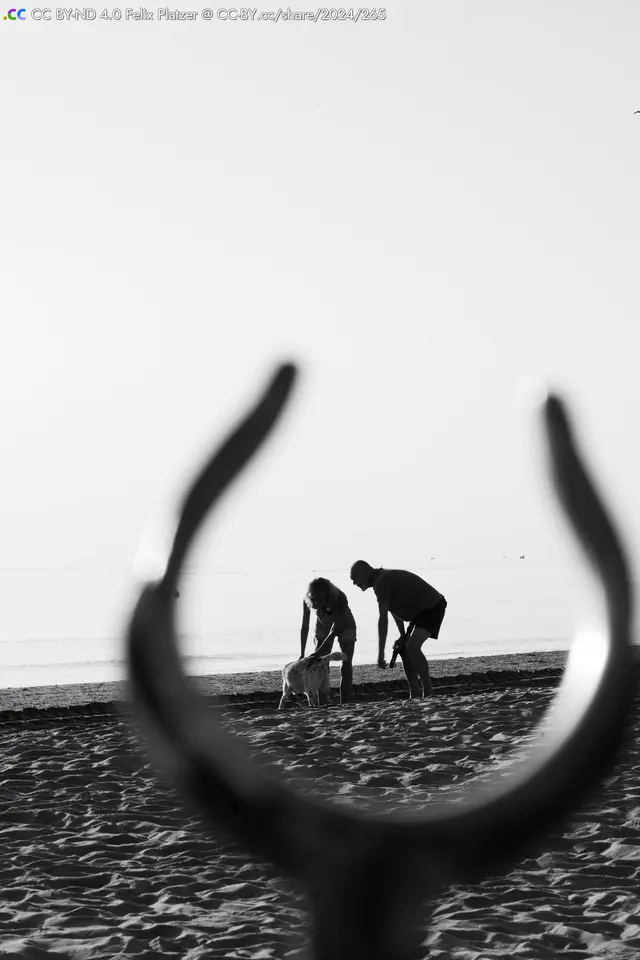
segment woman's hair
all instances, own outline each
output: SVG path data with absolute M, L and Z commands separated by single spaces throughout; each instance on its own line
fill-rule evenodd
M 315 609 L 326 605 L 331 598 L 335 589 L 332 583 L 328 580 L 324 578 L 316 578 L 310 582 L 307 591 L 305 598 L 305 602 L 310 609 Z

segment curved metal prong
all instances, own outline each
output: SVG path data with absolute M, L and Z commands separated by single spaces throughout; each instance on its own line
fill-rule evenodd
M 448 880 L 473 877 L 500 859 L 516 856 L 522 845 L 574 807 L 614 759 L 629 710 L 633 680 L 630 640 L 631 593 L 625 557 L 616 532 L 577 451 L 564 406 L 556 396 L 547 398 L 543 410 L 554 488 L 604 591 L 608 617 L 578 635 L 560 688 L 526 755 L 479 784 L 471 782 L 461 803 L 431 805 L 424 811 L 403 815 L 369 811 L 362 814 L 298 795 L 253 758 L 205 705 L 183 673 L 177 652 L 173 616 L 173 593 L 188 546 L 205 514 L 266 438 L 287 399 L 294 376 L 293 366 L 282 366 L 262 399 L 205 467 L 186 497 L 163 578 L 143 587 L 128 630 L 129 684 L 135 707 L 163 767 L 206 816 L 234 831 L 236 836 L 302 880 L 311 896 L 315 919 L 315 954 L 341 960 L 360 952 L 376 960 L 412 956 L 418 927 L 398 922 L 402 909 L 416 909 L 420 893 Z M 353 900 L 354 885 L 361 891 L 360 899 Z M 346 914 L 340 898 L 351 906 Z
M 548 396 L 542 408 L 554 489 L 602 589 L 604 607 L 602 620 L 581 626 L 573 643 L 561 685 L 526 754 L 503 771 L 498 770 L 477 799 L 471 795 L 457 806 L 456 816 L 447 827 L 466 845 L 463 859 L 475 866 L 517 851 L 520 845 L 578 805 L 586 788 L 597 784 L 615 759 L 630 708 L 634 684 L 633 660 L 630 633 L 632 596 L 627 562 L 619 536 L 577 450 L 564 403 L 555 395 Z

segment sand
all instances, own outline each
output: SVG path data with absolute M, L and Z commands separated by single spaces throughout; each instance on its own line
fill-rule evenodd
M 0 762 L 0 957 L 169 957 L 272 958 L 300 956 L 305 946 L 305 916 L 299 894 L 272 867 L 248 855 L 225 837 L 205 833 L 148 764 L 113 702 L 117 689 L 110 685 L 92 702 L 95 688 L 49 688 L 39 699 L 35 691 L 1 691 L 3 749 Z M 312 771 L 319 791 L 341 804 L 373 805 L 381 796 L 398 808 L 422 805 L 438 795 L 455 796 L 466 780 L 498 763 L 507 751 L 522 746 L 552 697 L 565 654 L 535 654 L 528 660 L 513 658 L 434 662 L 435 695 L 426 705 L 404 705 L 401 673 L 381 683 L 376 668 L 357 668 L 358 697 L 353 704 L 312 711 L 296 702 L 286 711 L 276 712 L 278 693 L 269 675 L 250 675 L 234 698 L 236 730 L 291 779 L 304 770 Z M 424 956 L 482 960 L 506 956 L 522 958 L 632 958 L 640 948 L 640 785 L 635 771 L 640 766 L 640 720 L 635 720 L 632 743 L 615 773 L 565 827 L 550 837 L 545 850 L 502 875 L 471 886 L 456 885 L 424 909 Z M 198 680 L 199 689 L 234 694 L 231 678 Z

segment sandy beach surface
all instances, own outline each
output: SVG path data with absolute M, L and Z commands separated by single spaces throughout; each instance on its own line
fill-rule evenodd
M 271 958 L 305 956 L 306 917 L 300 895 L 285 878 L 222 835 L 206 833 L 147 762 L 116 704 L 123 690 L 112 684 L 0 691 L 0 725 L 3 742 L 0 767 L 0 956 L 28 958 L 168 957 Z M 467 780 L 494 767 L 510 749 L 522 747 L 552 698 L 567 654 L 554 653 L 432 662 L 435 695 L 421 706 L 402 703 L 406 688 L 401 671 L 380 673 L 375 667 L 356 666 L 357 697 L 352 704 L 311 711 L 298 700 L 278 713 L 279 674 L 197 679 L 199 690 L 229 697 L 237 732 L 274 763 L 285 779 L 312 772 L 319 793 L 361 808 L 382 798 L 398 809 L 425 805 L 433 799 L 455 795 Z M 546 848 L 505 873 L 471 886 L 451 887 L 424 909 L 424 957 L 476 960 L 510 956 L 521 958 L 636 958 L 640 944 L 640 720 L 635 719 L 632 739 L 617 770 L 570 822 L 550 836 Z M 340 673 L 332 670 L 334 687 Z

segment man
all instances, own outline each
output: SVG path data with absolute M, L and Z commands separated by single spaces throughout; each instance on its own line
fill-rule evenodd
M 303 604 L 303 615 L 301 629 L 301 660 L 304 656 L 308 636 L 311 610 L 316 613 L 315 636 L 315 649 L 312 656 L 323 656 L 331 652 L 335 640 L 338 640 L 341 650 L 347 658 L 341 664 L 340 702 L 344 704 L 349 699 L 352 689 L 352 664 L 356 639 L 356 624 L 345 593 L 325 578 L 317 578 L 310 583 Z M 325 698 L 321 694 L 321 702 Z
M 392 615 L 400 632 L 401 654 L 410 692 L 409 701 L 428 696 L 433 692 L 428 663 L 422 651 L 422 645 L 428 637 L 437 638 L 446 611 L 447 603 L 443 595 L 420 577 L 408 571 L 391 569 L 374 568 L 365 561 L 359 560 L 350 568 L 351 581 L 364 591 L 372 587 L 377 599 L 379 608 L 378 631 L 379 646 L 378 667 L 383 668 L 387 666 L 384 656 L 388 627 L 388 612 Z M 406 632 L 404 622 L 409 622 Z

